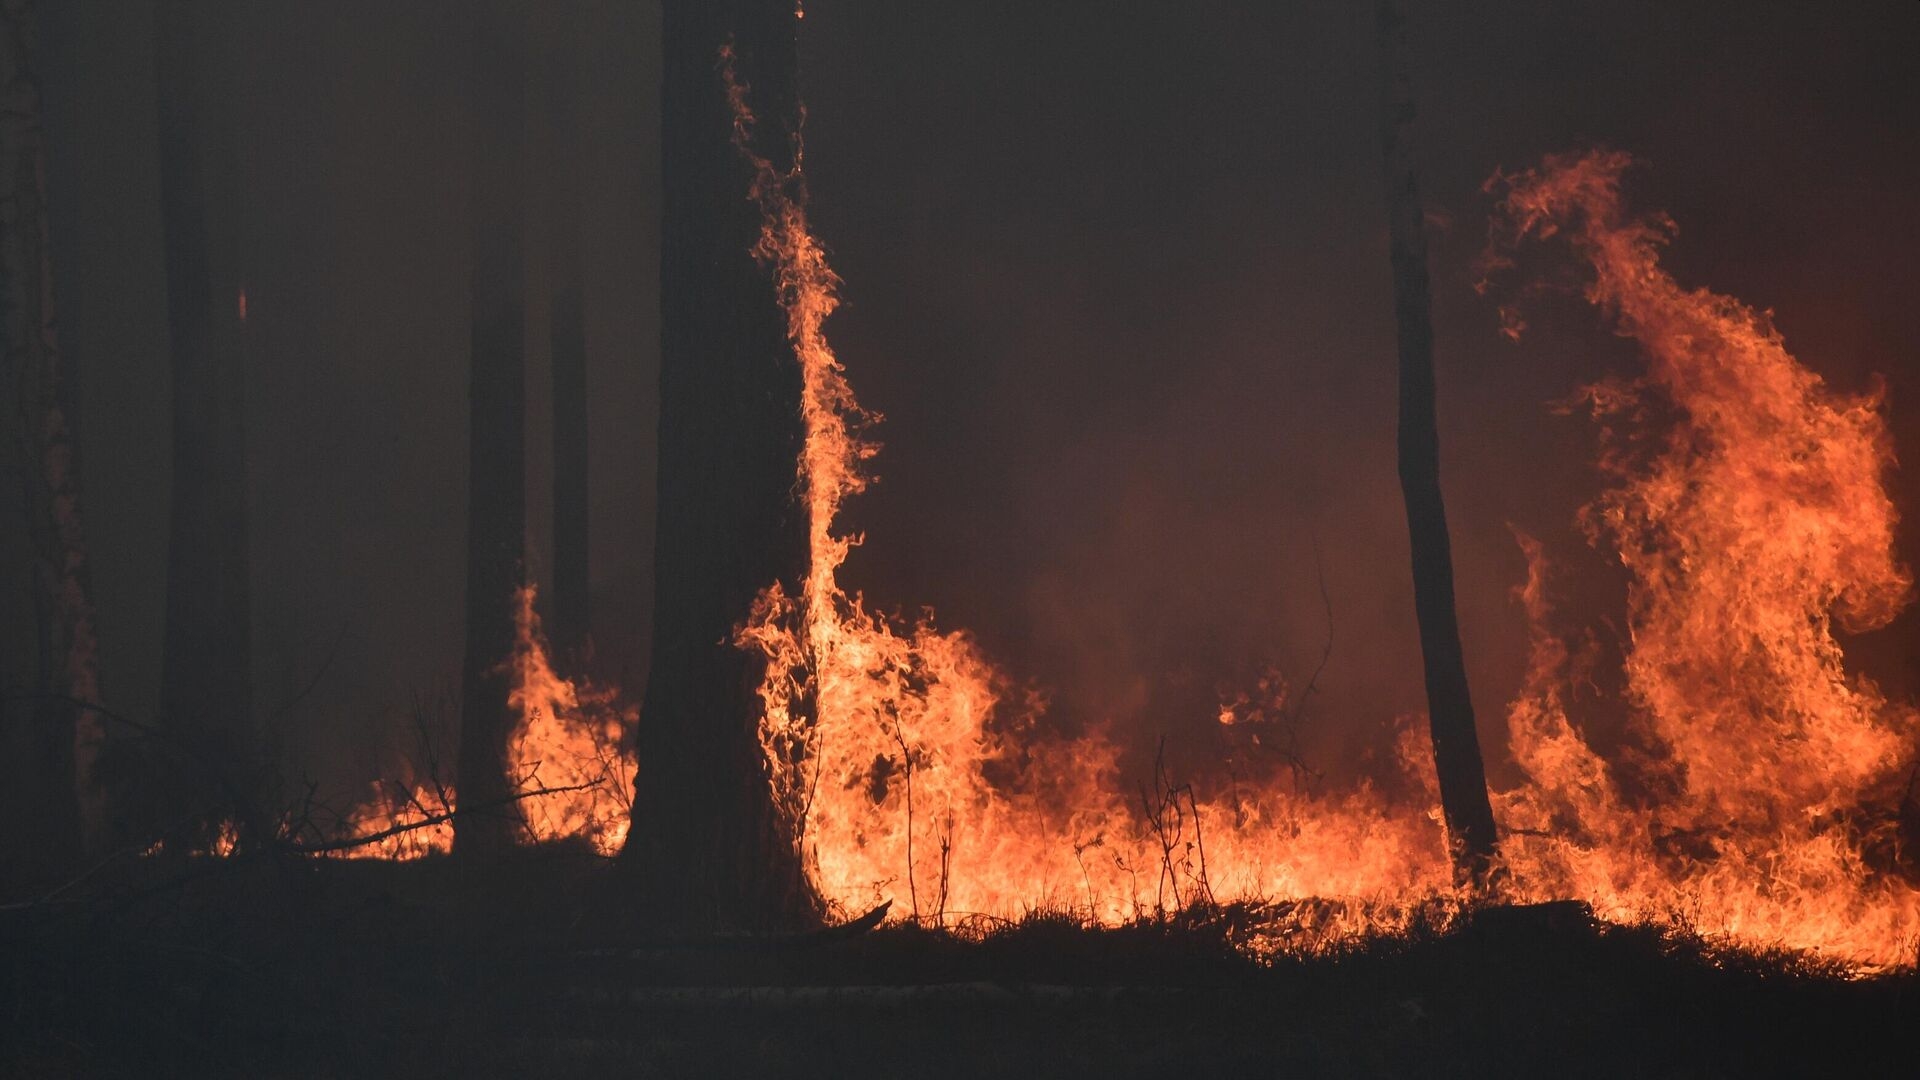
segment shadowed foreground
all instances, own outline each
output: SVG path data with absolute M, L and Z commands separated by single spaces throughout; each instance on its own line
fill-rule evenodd
M 1596 925 L 1574 906 L 1490 910 L 1450 933 L 1420 933 L 1326 957 L 1257 962 L 1235 948 L 1252 925 L 1243 909 L 1097 932 L 1048 914 L 946 934 L 891 926 L 863 935 L 666 941 L 582 912 L 606 909 L 602 863 L 572 850 L 547 848 L 504 862 L 140 861 L 109 869 L 54 901 L 0 907 L 6 994 L 0 1071 L 12 1076 L 750 1076 L 1573 1075 L 1614 1076 L 1894 1075 L 1910 1071 L 1915 981 L 1910 974 L 1853 980 L 1794 957 L 1717 954 L 1650 929 Z

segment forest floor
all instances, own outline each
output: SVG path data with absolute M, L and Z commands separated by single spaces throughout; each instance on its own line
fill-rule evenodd
M 1912 973 L 1861 979 L 1793 956 L 1720 952 L 1670 932 L 1597 923 L 1574 905 L 1486 910 L 1444 931 L 1422 930 L 1313 957 L 1255 958 L 1239 946 L 1247 926 L 1230 909 L 1102 931 L 1057 914 L 939 933 L 896 924 L 857 935 L 616 945 L 580 916 L 601 875 L 597 860 L 562 848 L 484 865 L 444 858 L 418 862 L 134 860 L 46 903 L 0 905 L 0 1075 L 24 1077 L 634 1077 L 1635 1076 L 1656 1077 L 1920 1075 L 1920 981 Z

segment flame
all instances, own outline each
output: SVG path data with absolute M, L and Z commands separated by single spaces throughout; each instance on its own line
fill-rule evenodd
M 448 815 L 455 805 L 453 787 L 414 782 L 373 784 L 374 797 L 349 813 L 340 831 L 343 839 L 379 836 L 374 842 L 344 848 L 332 854 L 339 858 L 408 861 L 451 852 L 453 841 L 453 825 Z
M 637 709 L 623 703 L 617 688 L 562 677 L 553 669 L 537 609 L 535 587 L 527 584 L 516 591 L 516 642 L 510 661 L 515 679 L 507 701 L 520 717 L 508 740 L 508 762 L 518 792 L 527 842 L 583 839 L 602 856 L 617 853 L 628 831 L 635 763 L 625 735 L 637 718 Z M 342 857 L 408 860 L 452 850 L 453 826 L 443 819 L 458 804 L 453 785 L 411 781 L 398 784 L 376 784 L 374 798 L 349 812 L 342 833 L 346 837 L 365 837 L 400 829 L 374 843 L 343 849 Z
M 637 718 L 637 710 L 621 702 L 618 689 L 583 679 L 567 680 L 554 671 L 535 605 L 535 588 L 530 584 L 519 589 L 516 612 L 516 646 L 511 660 L 516 680 L 508 702 L 521 716 L 508 742 L 508 757 L 521 791 L 553 791 L 523 800 L 522 807 L 528 833 L 535 842 L 579 837 L 587 840 L 599 854 L 610 856 L 618 852 L 628 832 L 635 762 L 625 736 Z
M 1529 681 L 1510 712 L 1512 749 L 1534 784 L 1503 798 L 1509 858 L 1527 890 L 1582 898 L 1616 919 L 1679 911 L 1698 929 L 1753 944 L 1793 946 L 1876 966 L 1911 964 L 1920 934 L 1920 892 L 1874 864 L 1870 851 L 1888 845 L 1915 757 L 1916 714 L 1847 670 L 1832 624 L 1856 631 L 1884 626 L 1907 601 L 1912 579 L 1893 554 L 1896 513 L 1883 482 L 1893 460 L 1879 394 L 1840 394 L 1791 356 L 1770 318 L 1730 297 L 1680 286 L 1658 263 L 1672 222 L 1627 215 L 1619 191 L 1627 154 L 1549 156 L 1540 168 L 1504 178 L 1503 224 L 1509 241 L 1563 236 L 1593 272 L 1585 294 L 1646 356 L 1642 377 L 1588 388 L 1583 396 L 1603 429 L 1602 467 L 1613 483 L 1581 516 L 1590 538 L 1616 556 L 1628 575 L 1625 693 L 1659 790 L 1635 793 L 1586 744 L 1567 708 L 1568 649 L 1548 631 L 1547 564 L 1540 544 L 1522 536 L 1531 571 L 1522 596 L 1535 629 Z M 1663 429 L 1645 418 L 1669 412 L 1678 417 Z
M 1413 906 L 1449 889 L 1440 828 L 1432 814 L 1393 815 L 1370 787 L 1339 799 L 1311 799 L 1287 778 L 1210 799 L 1160 773 L 1136 805 L 1123 792 L 1119 748 L 1100 731 L 1072 738 L 1041 735 L 1038 696 L 1019 693 L 965 632 L 940 631 L 928 616 L 910 624 L 875 613 L 838 583 L 838 573 L 857 538 L 834 531 L 843 500 L 865 489 L 864 466 L 878 449 L 862 432 L 880 418 L 860 407 L 822 327 L 837 305 L 839 283 L 807 221 L 799 135 L 794 134 L 791 170 L 776 166 L 751 146 L 755 120 L 729 48 L 722 53 L 722 72 L 733 111 L 735 145 L 755 170 L 750 194 L 764 216 L 755 256 L 772 272 L 803 378 L 802 412 L 807 436 L 797 472 L 810 520 L 811 562 L 797 597 L 775 582 L 762 593 L 736 640 L 766 658 L 761 736 L 775 802 L 794 824 L 803 863 L 816 889 L 832 905 L 849 911 L 904 892 L 911 919 L 939 922 L 969 914 L 1010 915 L 1036 905 L 1064 906 L 1103 923 L 1168 912 L 1204 899 L 1317 896 L 1316 940 L 1407 922 Z
M 1897 815 L 1915 765 L 1920 715 L 1847 670 L 1833 623 L 1856 632 L 1886 625 L 1907 601 L 1912 579 L 1893 554 L 1897 517 L 1883 482 L 1893 457 L 1878 394 L 1840 394 L 1789 354 L 1768 316 L 1724 295 L 1681 287 L 1658 263 L 1672 223 L 1627 215 L 1618 190 L 1625 154 L 1549 156 L 1540 168 L 1497 178 L 1505 242 L 1564 238 L 1592 273 L 1585 296 L 1645 353 L 1644 374 L 1587 388 L 1581 396 L 1601 427 L 1603 491 L 1580 516 L 1590 541 L 1617 559 L 1627 578 L 1623 679 L 1633 747 L 1608 758 L 1589 739 L 1574 692 L 1592 659 L 1553 629 L 1552 565 L 1541 542 L 1518 534 L 1529 572 L 1517 594 L 1532 629 L 1528 671 L 1507 715 L 1510 752 L 1527 781 L 1494 797 L 1503 835 L 1501 887 L 1511 900 L 1581 899 L 1609 920 L 1666 922 L 1735 944 L 1806 949 L 1868 969 L 1912 966 L 1920 933 L 1920 892 L 1898 874 Z M 1308 950 L 1452 916 L 1466 901 L 1451 885 L 1428 742 L 1418 717 L 1400 717 L 1394 755 L 1408 799 L 1369 784 L 1329 794 L 1274 749 L 1298 696 L 1277 676 L 1219 706 L 1215 727 L 1235 758 L 1232 782 L 1212 792 L 1172 777 L 1163 763 L 1130 795 L 1118 743 L 1099 727 L 1071 737 L 1048 728 L 1043 697 L 1011 681 L 966 633 L 877 613 L 838 580 L 856 537 L 835 530 L 842 503 L 865 488 L 877 414 L 862 409 L 823 330 L 841 286 L 808 222 L 798 132 L 787 169 L 754 152 L 749 91 L 724 50 L 721 70 L 764 227 L 753 252 L 774 278 L 801 378 L 805 442 L 796 477 L 809 518 L 811 561 L 795 593 L 775 582 L 761 593 L 735 641 L 766 659 L 759 732 L 773 800 L 790 821 L 805 872 L 828 904 L 845 912 L 905 893 L 905 917 L 936 924 L 1052 906 L 1109 924 L 1211 902 L 1263 901 L 1277 921 L 1250 944 L 1261 950 Z M 518 594 L 510 759 L 521 790 L 562 789 L 523 803 L 529 840 L 583 837 L 603 854 L 617 850 L 627 829 L 633 762 L 623 746 L 636 714 L 614 692 L 554 672 L 529 586 Z M 454 793 L 431 783 L 382 786 L 348 821 L 359 836 L 443 817 Z M 452 827 L 443 820 L 342 854 L 404 860 L 449 850 Z M 1526 323 L 1503 308 L 1502 333 L 1518 338 Z
M 1681 288 L 1657 263 L 1667 225 L 1624 216 L 1616 185 L 1624 157 L 1550 158 L 1541 169 L 1506 178 L 1505 212 L 1515 239 L 1567 234 L 1595 274 L 1587 294 L 1649 357 L 1644 378 L 1591 388 L 1586 397 L 1608 431 L 1602 463 L 1613 484 L 1582 516 L 1593 542 L 1610 545 L 1630 577 L 1625 678 L 1639 723 L 1668 780 L 1654 799 L 1628 790 L 1567 713 L 1573 657 L 1548 629 L 1547 562 L 1537 542 L 1521 536 L 1531 567 L 1521 598 L 1535 629 L 1527 683 L 1510 710 L 1512 752 L 1530 782 L 1497 798 L 1507 835 L 1505 887 L 1513 900 L 1586 899 L 1606 918 L 1676 922 L 1738 944 L 1805 948 L 1867 967 L 1910 964 L 1920 923 L 1920 893 L 1869 864 L 1869 843 L 1884 836 L 1913 759 L 1914 713 L 1845 671 L 1831 620 L 1856 630 L 1884 625 L 1905 601 L 1911 581 L 1892 555 L 1896 516 L 1881 480 L 1892 459 L 1877 396 L 1839 395 L 1791 357 L 1767 318 L 1727 296 Z M 797 134 L 790 171 L 751 149 L 752 114 L 728 53 L 722 67 L 765 227 L 754 252 L 775 278 L 802 376 L 807 437 L 798 475 L 811 518 L 812 562 L 798 597 L 773 584 L 762 594 L 738 641 L 766 657 L 761 734 L 775 800 L 794 820 L 804 866 L 827 901 L 848 909 L 905 890 L 916 920 L 1065 903 L 1103 922 L 1163 912 L 1205 898 L 1334 897 L 1333 913 L 1287 947 L 1397 929 L 1434 905 L 1459 904 L 1447 881 L 1426 742 L 1404 723 L 1400 761 L 1425 792 L 1421 812 L 1396 809 L 1367 785 L 1342 796 L 1312 796 L 1285 773 L 1209 798 L 1158 773 L 1137 806 L 1121 796 L 1119 751 L 1097 730 L 1074 740 L 1040 735 L 1037 697 L 1019 694 L 965 634 L 876 615 L 836 580 L 853 542 L 833 525 L 877 447 L 861 433 L 878 418 L 860 408 L 823 330 L 840 286 L 807 224 Z M 1680 415 L 1645 454 L 1623 428 L 1657 397 Z M 1239 728 L 1245 709 L 1226 704 L 1220 727 Z M 1516 336 L 1525 325 L 1509 311 L 1503 329 Z

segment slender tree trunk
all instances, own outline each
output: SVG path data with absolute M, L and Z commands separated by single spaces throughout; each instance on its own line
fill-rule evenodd
M 242 345 L 244 308 L 235 244 L 218 242 L 209 221 L 208 205 L 217 200 L 206 166 L 210 160 L 230 176 L 238 159 L 231 149 L 231 131 L 208 121 L 214 111 L 203 108 L 193 3 L 158 4 L 157 60 L 163 225 L 172 372 L 172 488 L 164 627 L 161 715 L 187 748 L 192 764 L 212 770 L 212 776 L 193 776 L 194 787 L 214 790 L 241 805 L 229 807 L 244 835 L 268 826 L 256 819 L 262 767 L 252 733 L 250 587 Z M 215 791 L 193 790 L 184 794 L 197 800 Z M 233 200 L 219 197 L 227 214 L 234 212 Z
M 38 72 L 39 46 L 35 7 L 31 0 L 0 0 L 0 332 L 5 338 L 0 359 L 0 398 L 10 403 L 4 452 L 22 483 L 35 558 L 34 595 L 40 642 L 32 721 L 25 735 L 27 758 L 13 771 L 34 842 L 19 863 L 21 883 L 61 869 L 102 837 L 106 809 L 93 770 L 104 736 L 98 715 L 74 704 L 97 702 L 94 613 L 80 504 L 80 462 L 73 427 L 73 389 L 55 334 L 49 230 L 45 194 L 46 158 Z
M 512 844 L 522 828 L 518 807 L 504 804 L 514 787 L 507 773 L 506 746 L 515 720 L 508 704 L 515 629 L 515 595 L 523 580 L 525 517 L 524 257 L 523 246 L 524 23 L 507 17 L 514 5 L 492 4 L 478 7 L 474 59 L 475 148 L 472 169 L 473 262 L 471 328 L 469 508 L 466 601 L 466 630 L 457 795 L 463 807 L 492 807 L 455 818 L 455 849 L 464 852 L 494 852 Z
M 1398 468 L 1408 520 L 1417 617 L 1423 653 L 1432 742 L 1443 811 L 1459 877 L 1465 882 L 1483 883 L 1496 850 L 1496 830 L 1487 792 L 1455 608 L 1453 572 L 1440 480 L 1427 251 L 1422 206 L 1406 137 L 1414 114 L 1406 64 L 1404 21 L 1393 0 L 1379 0 L 1377 11 L 1381 45 L 1383 117 L 1382 134 L 1390 201 L 1390 241 L 1398 330 L 1399 384 Z
M 553 583 L 548 631 L 558 654 L 572 663 L 581 660 L 589 639 L 588 385 L 582 278 L 580 171 L 583 159 L 579 128 L 579 98 L 573 69 L 579 54 L 563 36 L 550 65 L 550 103 L 554 156 L 547 173 L 551 178 L 551 354 L 553 410 Z
M 725 927 L 760 929 L 806 921 L 811 911 L 786 825 L 774 811 L 758 740 L 760 662 L 729 642 L 761 589 L 780 581 L 795 596 L 808 561 L 807 521 L 795 475 L 805 433 L 801 413 L 802 378 L 771 278 L 751 255 L 762 224 L 748 193 L 753 173 L 731 141 L 733 122 L 717 65 L 721 47 L 732 40 L 741 78 L 749 87 L 758 151 L 777 163 L 792 161 L 791 137 L 798 129 L 796 13 L 792 0 L 668 0 L 663 6 L 664 61 L 662 147 L 661 365 L 654 634 L 650 676 L 640 725 L 633 829 L 620 861 L 637 876 L 641 911 L 663 924 L 690 929 Z

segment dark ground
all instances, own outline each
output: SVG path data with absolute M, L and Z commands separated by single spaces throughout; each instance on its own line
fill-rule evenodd
M 1914 1076 L 1915 977 L 1850 980 L 1794 957 L 1710 954 L 1697 943 L 1651 930 L 1595 924 L 1574 906 L 1484 912 L 1450 933 L 1424 932 L 1319 958 L 1260 963 L 1236 951 L 1247 913 L 1232 911 L 1098 932 L 1046 914 L 951 935 L 890 926 L 862 936 L 633 945 L 585 913 L 601 890 L 597 859 L 549 849 L 504 864 L 141 860 L 104 871 L 51 904 L 0 906 L 0 950 L 6 969 L 1 1073 L 9 1076 L 404 1077 L 1529 1076 Z

